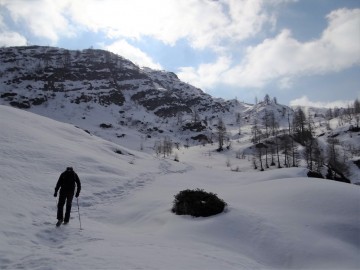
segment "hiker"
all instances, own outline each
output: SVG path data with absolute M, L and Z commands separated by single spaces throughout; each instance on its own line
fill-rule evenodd
M 76 199 L 79 195 L 81 190 L 81 184 L 78 175 L 74 171 L 72 167 L 67 167 L 66 169 L 60 176 L 55 189 L 54 197 L 57 197 L 57 193 L 60 188 L 60 194 L 58 202 L 57 218 L 58 220 L 57 226 L 59 226 L 64 220 L 64 224 L 67 224 L 69 222 L 73 198 L 75 190 L 75 183 L 77 187 L 77 190 L 75 195 Z M 63 216 L 63 209 L 66 201 L 65 219 Z

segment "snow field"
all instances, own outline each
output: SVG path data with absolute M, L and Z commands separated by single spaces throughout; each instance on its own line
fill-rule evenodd
M 242 172 L 232 172 L 225 165 L 226 157 L 215 153 L 209 157 L 203 156 L 210 148 L 193 147 L 180 153 L 180 162 L 158 158 L 117 145 L 90 135 L 75 127 L 5 106 L 0 106 L 0 179 L 2 187 L 0 191 L 0 269 L 7 269 L 337 269 L 360 269 L 360 190 L 358 186 L 324 180 L 306 178 L 304 168 L 274 169 L 263 172 L 256 172 L 250 169 L 251 163 L 246 160 L 238 160 Z M 174 215 L 170 212 L 174 195 L 186 188 L 201 188 L 217 194 L 228 203 L 227 212 L 207 218 L 194 218 Z M 83 230 L 79 230 L 77 207 L 74 199 L 72 217 L 69 225 L 55 228 L 56 202 L 53 193 L 57 179 L 66 166 L 73 166 L 82 181 L 83 190 L 79 198 L 81 218 Z M 122 154 L 117 154 L 114 150 L 121 150 Z

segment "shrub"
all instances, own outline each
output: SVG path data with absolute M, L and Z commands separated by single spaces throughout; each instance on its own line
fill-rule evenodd
M 100 127 L 104 129 L 108 128 L 112 128 L 113 127 L 112 124 L 110 124 L 102 123 L 101 125 L 100 123 Z
M 321 173 L 313 171 L 308 171 L 307 176 L 310 178 L 324 178 Z
M 224 211 L 224 210 L 227 205 L 222 199 L 218 198 L 216 194 L 212 193 L 208 193 L 201 189 L 191 190 L 187 189 L 179 192 L 178 194 L 174 196 L 175 198 L 173 203 L 172 212 L 178 215 L 190 215 L 196 217 L 206 217 L 218 214 Z

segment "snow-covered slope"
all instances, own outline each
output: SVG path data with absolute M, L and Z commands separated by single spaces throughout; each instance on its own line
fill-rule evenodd
M 7 269 L 336 269 L 360 269 L 360 190 L 358 186 L 331 181 L 306 178 L 304 169 L 294 168 L 258 172 L 247 170 L 232 173 L 225 165 L 223 155 L 214 153 L 210 156 L 202 155 L 209 152 L 211 146 L 179 150 L 180 163 L 169 159 L 160 159 L 144 153 L 133 151 L 91 135 L 76 127 L 6 106 L 0 106 L 0 183 L 0 269 Z M 200 188 L 216 193 L 229 204 L 227 212 L 213 217 L 196 219 L 184 216 L 175 216 L 170 210 L 174 194 L 185 188 Z M 75 201 L 70 225 L 55 228 L 56 200 L 53 196 L 53 190 L 59 175 L 65 167 L 72 165 L 82 180 L 83 189 L 79 198 L 81 218 L 83 230 L 79 230 L 79 222 Z M 250 161 L 239 160 L 242 169 L 250 166 Z
M 191 139 L 199 135 L 206 136 L 209 141 L 216 129 L 217 118 L 222 117 L 227 124 L 234 125 L 237 112 L 241 114 L 243 120 L 242 124 L 251 124 L 251 121 L 246 123 L 244 119 L 249 119 L 255 117 L 261 117 L 261 105 L 254 106 L 241 103 L 235 100 L 228 101 L 214 98 L 199 89 L 179 80 L 175 73 L 138 67 L 129 61 L 108 51 L 91 49 L 79 51 L 74 51 L 58 48 L 42 46 L 27 46 L 25 47 L 14 47 L 0 48 L 0 104 L 21 108 L 56 120 L 73 124 L 101 137 L 121 144 L 125 141 L 126 145 L 133 149 L 139 149 L 141 144 L 145 145 L 145 149 L 153 146 L 154 142 L 165 137 L 169 137 L 175 142 L 183 143 L 187 140 L 194 144 L 199 144 L 199 140 Z M 285 106 L 277 105 L 274 109 L 282 124 L 287 119 L 283 117 L 292 109 Z M 185 126 L 195 121 L 201 123 L 201 128 Z

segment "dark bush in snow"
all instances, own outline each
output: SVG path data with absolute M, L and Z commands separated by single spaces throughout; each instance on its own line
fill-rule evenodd
M 307 174 L 308 177 L 313 178 L 324 178 L 322 174 L 318 172 L 313 171 L 309 171 Z
M 193 190 L 184 190 L 175 195 L 175 199 L 173 203 L 172 212 L 178 215 L 190 215 L 196 217 L 206 217 L 218 214 L 224 211 L 227 204 L 215 194 L 206 192 L 200 189 Z
M 101 126 L 100 127 L 105 129 L 106 128 L 112 128 L 113 127 L 112 124 L 107 124 L 103 123 L 99 125 Z

